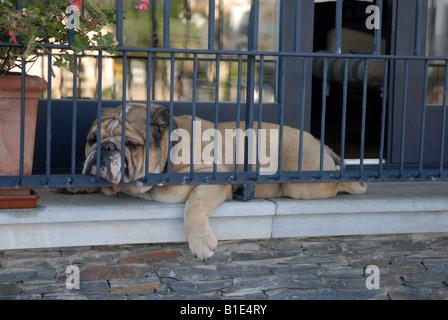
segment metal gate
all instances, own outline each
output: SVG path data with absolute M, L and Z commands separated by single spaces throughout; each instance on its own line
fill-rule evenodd
M 103 108 L 129 103 L 127 95 L 129 71 L 127 62 L 131 53 L 138 53 L 145 62 L 147 99 L 141 102 L 146 103 L 148 116 L 150 103 L 159 102 L 169 109 L 170 115 L 185 114 L 208 116 L 216 125 L 226 119 L 245 123 L 246 130 L 263 121 L 279 123 L 279 168 L 274 174 L 260 175 L 260 163 L 250 164 L 247 158 L 243 170 L 236 168 L 234 172 L 217 172 L 216 164 L 211 172 L 172 173 L 169 164 L 166 172 L 150 174 L 138 181 L 120 185 L 128 186 L 190 184 L 243 184 L 248 191 L 243 198 L 250 198 L 250 191 L 256 183 L 349 181 L 373 181 L 447 180 L 446 106 L 448 75 L 448 56 L 426 56 L 422 49 L 426 40 L 425 27 L 428 2 L 424 0 L 406 1 L 406 5 L 393 1 L 378 0 L 371 4 L 371 11 L 362 13 L 372 26 L 373 51 L 369 52 L 343 52 L 343 22 L 344 6 L 351 1 L 335 0 L 334 46 L 332 51 L 313 52 L 309 39 L 309 10 L 315 11 L 315 1 L 279 1 L 279 35 L 279 50 L 265 51 L 259 50 L 260 0 L 251 1 L 248 28 L 247 50 L 229 50 L 216 47 L 215 0 L 209 0 L 207 49 L 170 48 L 170 1 L 163 1 L 163 47 L 130 47 L 124 45 L 123 32 L 124 13 L 122 0 L 117 0 L 117 34 L 119 58 L 122 62 L 122 99 L 107 101 L 102 99 L 102 52 L 98 52 L 97 70 L 98 76 L 97 99 L 80 100 L 77 96 L 77 78 L 73 76 L 72 83 L 74 95 L 72 99 L 52 99 L 50 95 L 40 103 L 43 123 L 35 141 L 41 149 L 42 166 L 31 175 L 23 175 L 23 140 L 21 146 L 20 175 L 0 177 L 0 188 L 47 188 L 109 186 L 97 173 L 97 177 L 81 175 L 79 165 L 85 141 L 82 135 L 93 119 L 80 118 L 79 113 L 85 108 L 92 117 Z M 333 80 L 339 82 L 339 119 L 333 121 L 338 123 L 338 151 L 343 161 L 347 159 L 347 129 L 352 120 L 347 118 L 347 102 L 351 95 L 350 85 L 357 81 L 360 95 L 357 147 L 360 155 L 355 162 L 349 162 L 338 171 L 323 171 L 323 147 L 332 137 L 328 132 L 328 85 Z M 312 130 L 310 116 L 317 109 L 319 114 L 313 117 L 318 126 L 316 133 L 321 142 L 320 170 L 311 172 L 300 170 L 304 151 L 299 147 L 298 171 L 282 171 L 281 160 L 283 129 L 284 124 L 307 130 Z M 372 156 L 366 156 L 367 127 L 372 120 L 367 115 L 368 92 L 372 73 L 381 74 L 378 86 L 382 93 L 378 104 L 379 114 L 376 120 L 378 127 L 377 144 Z M 198 64 L 204 56 L 215 65 L 214 102 L 197 102 Z M 220 64 L 231 59 L 237 66 L 236 102 L 225 103 L 219 99 L 219 78 Z M 175 65 L 181 59 L 188 60 L 193 66 L 191 101 L 177 101 L 175 97 Z M 155 58 L 167 60 L 170 88 L 169 101 L 153 101 L 154 80 L 151 76 Z M 441 103 L 431 104 L 426 101 L 430 66 L 435 63 L 442 66 L 444 75 Z M 264 70 L 268 60 L 275 63 L 275 102 L 264 103 L 263 98 Z M 54 142 L 60 140 L 70 156 L 69 164 L 63 169 L 56 167 L 51 155 L 55 152 Z M 51 131 L 54 115 L 65 111 L 64 117 L 69 125 L 70 136 L 56 136 Z M 409 32 L 406 39 L 412 38 L 410 49 L 400 52 L 401 31 L 405 26 Z M 320 92 L 319 107 L 313 101 L 311 86 L 316 84 Z M 383 14 L 387 7 L 388 34 L 379 22 L 386 20 Z M 428 122 L 429 113 L 437 112 L 437 122 Z M 69 49 L 69 46 L 56 46 L 48 44 L 51 49 Z M 48 92 L 51 93 L 51 75 L 48 69 Z M 387 51 L 382 42 L 384 36 L 388 38 Z M 124 150 L 122 152 L 122 167 L 124 167 Z M 146 130 L 149 136 L 149 116 Z M 174 129 L 170 118 L 170 132 Z M 412 95 L 418 91 L 418 100 Z M 12 44 L 0 43 L 5 47 Z

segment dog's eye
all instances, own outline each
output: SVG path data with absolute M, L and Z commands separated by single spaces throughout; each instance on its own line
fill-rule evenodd
M 89 140 L 88 138 L 88 144 L 91 146 L 97 142 L 97 138 L 96 136 L 92 136 Z
M 126 147 L 131 151 L 135 151 L 141 147 L 141 145 L 134 143 L 130 141 L 127 141 L 126 143 Z

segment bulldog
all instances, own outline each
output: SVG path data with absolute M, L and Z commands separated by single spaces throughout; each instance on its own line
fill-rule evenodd
M 209 215 L 220 205 L 227 200 L 231 200 L 239 186 L 230 184 L 180 185 L 172 186 L 140 186 L 122 187 L 118 185 L 122 182 L 128 183 L 145 177 L 146 154 L 149 154 L 148 173 L 159 173 L 166 172 L 168 159 L 171 159 L 171 173 L 190 173 L 190 162 L 180 161 L 173 152 L 169 158 L 169 140 L 171 139 L 172 151 L 177 148 L 178 156 L 182 153 L 179 148 L 185 136 L 179 133 L 192 134 L 192 117 L 188 115 L 172 117 L 172 133 L 169 129 L 170 114 L 166 108 L 152 104 L 150 108 L 150 130 L 149 153 L 146 149 L 146 104 L 127 103 L 126 107 L 104 108 L 101 114 L 101 141 L 97 140 L 97 120 L 95 119 L 88 134 L 85 149 L 86 158 L 82 174 L 99 175 L 110 183 L 110 187 L 101 188 L 102 192 L 113 196 L 120 192 L 145 199 L 173 203 L 185 203 L 184 214 L 184 224 L 190 250 L 197 257 L 204 260 L 212 256 L 217 245 L 217 240 L 209 224 Z M 256 183 L 254 198 L 290 197 L 296 199 L 320 199 L 333 197 L 339 192 L 354 194 L 365 194 L 367 184 L 356 182 L 326 182 L 322 183 Z M 300 135 L 303 134 L 302 171 L 319 171 L 321 143 L 309 133 L 287 126 L 283 126 L 283 142 L 281 167 L 283 171 L 297 171 L 298 165 Z M 217 172 L 231 172 L 235 170 L 235 165 L 243 166 L 241 162 L 229 160 L 235 158 L 214 151 L 210 152 L 210 145 L 218 146 L 211 138 L 202 140 L 195 148 L 194 172 L 212 172 L 215 163 Z M 278 145 L 271 149 L 277 139 L 278 125 L 263 122 L 261 127 L 267 134 L 264 140 L 266 150 L 270 150 L 273 159 L 278 159 Z M 329 147 L 325 146 L 323 160 L 323 170 L 340 170 L 340 159 Z M 214 124 L 208 121 L 196 118 L 196 124 L 200 127 L 199 132 L 194 132 L 195 136 L 214 131 Z M 224 134 L 235 129 L 235 122 L 219 123 L 218 132 Z M 126 113 L 124 162 L 121 158 L 122 136 L 122 114 Z M 227 151 L 236 152 L 236 144 L 226 138 L 224 142 L 220 141 L 219 145 Z M 100 167 L 97 168 L 97 143 L 100 143 Z M 263 173 L 264 168 L 272 167 L 272 163 L 264 163 L 259 170 Z M 183 154 L 180 159 L 190 159 L 189 155 Z M 221 144 L 233 144 L 230 149 Z M 179 135 L 173 138 L 173 132 Z M 254 128 L 259 127 L 255 121 Z M 243 121 L 240 128 L 244 129 Z

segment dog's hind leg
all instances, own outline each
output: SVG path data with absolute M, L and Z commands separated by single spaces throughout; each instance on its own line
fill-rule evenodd
M 191 192 L 187 200 L 184 212 L 184 220 L 187 238 L 191 252 L 200 259 L 205 260 L 212 256 L 217 245 L 217 240 L 209 224 L 209 215 L 220 205 L 231 197 L 231 185 L 197 185 Z
M 337 182 L 327 182 L 323 183 L 285 183 L 281 185 L 281 197 L 289 197 L 294 199 L 311 200 L 331 198 L 335 196 L 338 191 Z
M 318 199 L 323 199 L 335 197 L 338 192 L 346 192 L 350 194 L 362 194 L 366 193 L 367 187 L 367 183 L 353 182 L 325 182 L 323 183 L 288 183 L 282 184 L 281 196 L 286 197 L 297 199 L 311 200 Z
M 338 185 L 338 191 L 341 192 L 346 192 L 350 194 L 362 194 L 366 193 L 367 189 L 367 183 L 363 182 L 339 182 Z

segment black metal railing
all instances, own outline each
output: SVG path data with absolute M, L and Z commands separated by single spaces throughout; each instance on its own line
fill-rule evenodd
M 246 160 L 243 171 L 237 165 L 233 172 L 217 172 L 216 161 L 211 172 L 194 173 L 192 160 L 190 173 L 172 173 L 170 160 L 165 173 L 149 173 L 138 181 L 119 185 L 126 186 L 191 184 L 219 184 L 223 183 L 244 184 L 249 191 L 245 198 L 249 198 L 255 183 L 350 181 L 379 181 L 448 180 L 447 160 L 444 151 L 446 147 L 446 103 L 448 76 L 448 56 L 426 56 L 421 54 L 422 24 L 422 0 L 416 0 L 414 54 L 381 54 L 382 27 L 374 31 L 374 52 L 368 54 L 341 53 L 343 0 L 336 0 L 336 35 L 334 52 L 302 52 L 300 37 L 303 26 L 298 18 L 302 16 L 300 1 L 295 2 L 294 51 L 260 51 L 258 47 L 259 0 L 252 0 L 248 36 L 248 50 L 215 50 L 215 1 L 209 0 L 208 49 L 190 49 L 170 48 L 170 1 L 164 1 L 163 47 L 126 47 L 123 41 L 123 1 L 117 0 L 117 31 L 118 51 L 122 60 L 122 98 L 119 102 L 124 105 L 129 102 L 126 98 L 127 79 L 128 75 L 127 64 L 128 54 L 137 52 L 146 54 L 147 67 L 146 100 L 147 111 L 146 168 L 148 173 L 150 107 L 152 86 L 151 79 L 151 65 L 157 54 L 168 54 L 170 63 L 170 100 L 162 102 L 169 110 L 171 116 L 169 130 L 173 130 L 172 116 L 178 103 L 174 98 L 174 65 L 180 54 L 189 56 L 193 63 L 193 84 L 192 101 L 181 103 L 192 117 L 192 125 L 196 118 L 198 106 L 206 105 L 214 111 L 213 120 L 216 128 L 220 121 L 219 74 L 221 60 L 228 56 L 237 60 L 238 68 L 237 101 L 228 112 L 234 112 L 237 129 L 244 120 L 246 129 L 253 128 L 255 122 L 268 121 L 263 116 L 263 90 L 259 90 L 258 103 L 254 98 L 255 87 L 263 88 L 263 71 L 266 57 L 276 59 L 278 72 L 277 105 L 279 132 L 279 148 L 278 171 L 271 175 L 260 175 L 260 162 L 251 165 L 248 160 L 248 148 L 246 147 Z M 285 59 L 294 58 L 301 67 L 301 85 L 295 89 L 302 91 L 301 100 L 296 102 L 298 114 L 297 128 L 305 128 L 306 94 L 311 91 L 306 80 L 312 71 L 310 61 L 318 58 L 323 60 L 322 83 L 321 127 L 320 132 L 321 147 L 320 170 L 311 172 L 302 170 L 303 149 L 300 141 L 297 171 L 282 171 L 282 152 L 283 126 L 285 114 Z M 340 155 L 343 162 L 345 157 L 347 119 L 346 114 L 348 93 L 349 65 L 352 60 L 361 60 L 363 64 L 361 129 L 359 147 L 359 165 L 342 166 L 338 171 L 323 171 L 323 159 L 326 129 L 326 94 L 330 63 L 332 59 L 342 59 L 343 63 L 341 136 L 340 143 Z M 52 105 L 51 56 L 48 54 L 48 87 L 46 103 L 45 171 L 28 176 L 23 175 L 23 137 L 21 141 L 20 174 L 16 176 L 0 176 L 0 188 L 47 188 L 109 186 L 108 182 L 100 178 L 98 169 L 97 176 L 85 176 L 80 174 L 77 161 L 77 145 L 82 144 L 77 131 L 78 120 L 77 114 L 80 101 L 77 97 L 77 77 L 73 75 L 73 86 L 71 136 L 65 140 L 71 145 L 70 169 L 65 172 L 56 172 L 51 165 L 51 141 Z M 377 163 L 367 164 L 365 160 L 366 112 L 368 77 L 368 62 L 375 60 L 384 60 L 380 129 Z M 399 161 L 387 160 L 386 154 L 389 144 L 387 136 L 392 134 L 390 117 L 393 104 L 389 93 L 391 70 L 397 63 L 403 66 L 403 82 L 401 123 L 398 149 Z M 424 83 L 421 110 L 420 129 L 407 126 L 406 108 L 409 85 L 409 64 L 412 60 L 424 63 Z M 200 55 L 214 56 L 216 66 L 215 101 L 207 103 L 197 101 L 196 90 L 199 59 Z M 445 67 L 443 103 L 436 105 L 426 103 L 426 90 L 428 82 L 428 66 L 430 61 L 437 61 Z M 425 145 L 425 134 L 428 124 L 425 117 L 427 110 L 441 107 L 440 141 L 435 150 L 428 151 Z M 417 162 L 410 163 L 405 160 L 406 133 L 412 130 L 419 141 L 419 156 Z M 100 110 L 107 104 L 102 99 L 102 82 L 103 54 L 98 51 L 98 79 L 96 106 L 98 129 L 101 121 Z M 428 163 L 424 161 L 426 152 L 438 153 L 438 161 Z M 24 108 L 25 75 L 23 71 L 22 76 L 22 116 Z M 64 46 L 47 44 L 49 50 L 70 49 L 69 45 Z M 125 132 L 126 112 L 122 112 L 122 136 Z M 242 97 L 242 80 L 247 84 L 246 97 Z M 243 61 L 247 67 L 246 79 L 242 79 Z M 376 4 L 382 13 L 383 1 L 377 0 Z M 8 43 L 0 43 L 0 46 L 21 46 Z M 122 149 L 122 168 L 125 160 L 123 144 Z M 259 75 L 258 82 L 255 76 L 257 70 Z M 24 130 L 24 121 L 22 121 L 22 134 Z M 99 143 L 97 153 L 101 152 Z M 395 24 L 391 18 L 393 30 Z

